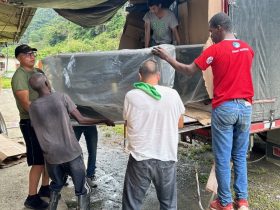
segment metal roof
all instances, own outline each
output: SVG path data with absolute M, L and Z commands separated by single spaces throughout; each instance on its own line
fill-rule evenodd
M 7 43 L 15 42 L 19 41 L 20 38 L 23 34 L 30 22 L 35 13 L 36 9 L 32 8 L 27 8 L 1 3 L 1 0 L 0 1 L 0 43 L 2 43 L 9 42 Z

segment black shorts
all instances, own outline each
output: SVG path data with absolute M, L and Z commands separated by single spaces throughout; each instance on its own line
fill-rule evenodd
M 34 130 L 32 126 L 31 125 L 31 121 L 28 119 L 21 119 L 19 125 L 25 141 L 26 146 L 27 160 L 28 166 L 37 165 L 44 165 L 44 160 L 43 153 L 40 146 Z

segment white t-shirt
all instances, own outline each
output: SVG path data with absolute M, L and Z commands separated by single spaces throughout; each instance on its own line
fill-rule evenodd
M 133 157 L 138 161 L 149 159 L 157 159 L 163 161 L 177 161 L 178 135 L 178 124 L 180 116 L 185 113 L 185 108 L 177 91 L 168 87 L 156 85 L 154 86 L 161 95 L 161 100 L 156 100 L 143 91 L 138 89 L 134 89 L 128 92 L 125 97 L 123 116 L 127 123 L 128 149 Z

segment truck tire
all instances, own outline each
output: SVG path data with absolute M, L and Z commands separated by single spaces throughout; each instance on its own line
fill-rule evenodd
M 6 135 L 8 135 L 7 128 L 3 117 L 0 111 L 0 134 L 2 134 L 2 133 Z

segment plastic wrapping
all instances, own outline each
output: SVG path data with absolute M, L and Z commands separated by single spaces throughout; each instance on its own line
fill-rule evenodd
M 7 43 L 18 42 L 21 37 L 24 33 L 30 22 L 35 13 L 36 9 L 28 8 L 22 9 L 21 7 L 5 4 L 0 2 L 0 46 L 5 44 L 7 41 Z
M 151 54 L 151 48 L 144 49 L 111 51 L 105 52 L 62 54 L 56 56 L 48 57 L 43 60 L 44 70 L 51 83 L 53 88 L 58 91 L 67 93 L 77 105 L 88 107 L 93 109 L 102 115 L 115 121 L 119 121 L 122 120 L 122 110 L 125 94 L 132 89 L 132 83 L 139 81 L 138 72 L 140 64 L 146 59 L 153 58 L 158 61 L 161 73 L 161 79 L 160 84 L 166 86 L 173 87 L 175 74 L 174 69 L 166 62 Z M 171 45 L 162 45 L 167 51 L 175 57 L 175 47 Z
M 276 119 L 280 118 L 280 103 L 279 98 L 280 94 L 279 87 L 279 77 L 280 73 L 279 68 L 279 51 L 280 47 L 279 36 L 280 29 L 279 25 L 280 21 L 279 9 L 280 5 L 280 1 L 278 0 L 261 1 L 257 0 L 234 0 L 235 4 L 230 6 L 230 16 L 233 22 L 234 30 L 237 34 L 237 37 L 249 43 L 253 48 L 255 52 L 255 56 L 253 66 L 253 78 L 255 94 L 254 99 L 255 103 L 253 106 L 253 114 L 252 121 L 261 121 L 275 118 Z
M 177 72 L 176 73 L 174 84 L 174 90 L 175 88 L 178 92 L 182 100 L 185 105 L 192 102 L 195 102 L 207 99 L 209 99 L 208 93 L 207 93 L 204 80 L 202 76 L 202 71 L 197 71 L 194 75 L 190 76 Z M 203 45 L 186 45 L 182 46 L 177 46 L 176 49 L 176 56 L 178 61 L 187 64 L 189 64 L 193 62 L 195 58 L 199 56 L 203 48 Z

